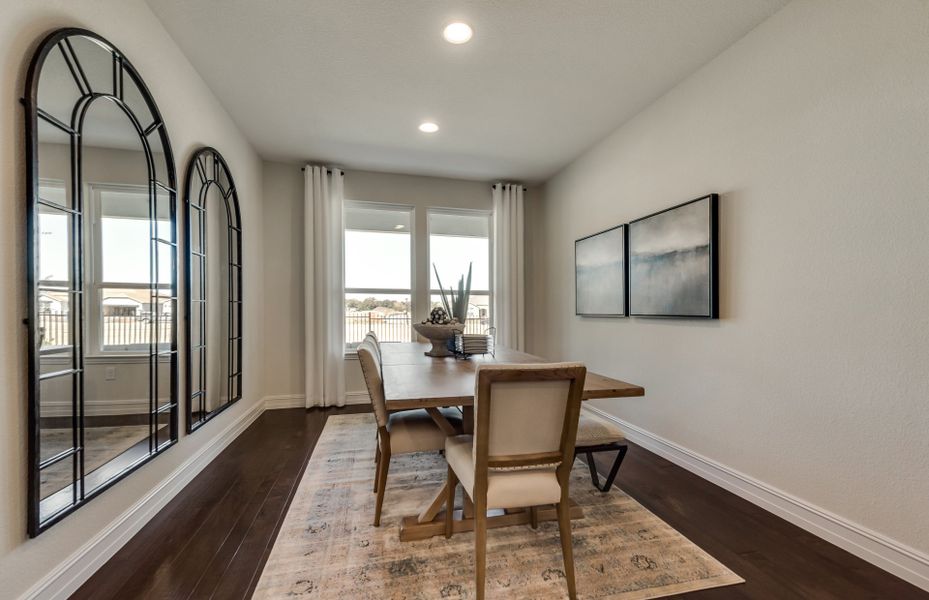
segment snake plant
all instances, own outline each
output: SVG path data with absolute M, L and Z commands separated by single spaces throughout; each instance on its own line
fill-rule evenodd
M 466 323 L 470 296 L 472 272 L 472 263 L 469 263 L 469 269 L 466 281 L 463 275 L 458 282 L 457 295 L 453 287 L 449 287 L 447 294 L 443 286 L 435 264 L 433 266 L 441 294 L 442 303 L 449 316 L 456 319 L 462 324 Z

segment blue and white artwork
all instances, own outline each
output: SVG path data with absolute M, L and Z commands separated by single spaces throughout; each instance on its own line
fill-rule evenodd
M 584 316 L 626 316 L 625 267 L 625 224 L 614 228 L 576 241 L 575 251 L 576 281 L 576 314 Z
M 717 196 L 711 195 L 629 223 L 629 272 L 630 314 L 642 316 L 661 316 L 718 318 L 716 303 L 715 251 Z

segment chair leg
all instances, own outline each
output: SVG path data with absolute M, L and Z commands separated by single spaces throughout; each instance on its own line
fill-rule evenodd
M 455 495 L 458 483 L 457 476 L 451 466 L 448 466 L 447 483 L 447 491 L 445 513 L 445 537 L 450 538 L 453 533 L 453 522 Z M 463 494 L 466 496 L 468 492 L 464 491 Z
M 381 456 L 380 445 L 379 440 L 376 447 L 375 462 L 375 474 L 373 487 L 373 491 L 376 493 L 378 490 L 378 477 L 380 470 L 380 464 Z
M 530 526 L 533 530 L 538 529 L 539 522 L 538 515 L 538 506 L 533 506 L 528 509 L 530 518 Z
M 374 522 L 374 526 L 380 526 L 380 520 L 382 509 L 390 460 L 390 452 L 388 447 L 382 450 L 377 476 L 377 493 Z
M 562 501 L 558 503 L 557 510 L 559 525 L 559 531 L 562 547 L 565 570 L 566 581 L 568 586 L 569 596 L 570 600 L 576 600 L 577 595 L 576 590 L 573 555 L 570 520 L 570 504 L 564 497 Z
M 621 465 L 626 455 L 629 446 L 624 445 L 621 446 L 612 466 L 603 488 L 599 488 L 603 492 L 608 492 L 612 487 Z
M 475 544 L 475 578 L 476 596 L 477 600 L 484 600 L 485 594 L 486 564 L 486 546 L 487 520 L 486 497 L 475 499 L 475 513 L 474 522 Z

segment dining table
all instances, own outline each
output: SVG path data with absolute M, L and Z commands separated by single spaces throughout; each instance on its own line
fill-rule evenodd
M 464 358 L 456 356 L 432 357 L 424 354 L 431 349 L 431 344 L 418 342 L 398 343 L 381 342 L 382 375 L 387 412 L 414 409 L 425 409 L 448 436 L 458 432 L 438 409 L 442 407 L 461 407 L 464 433 L 473 433 L 475 381 L 476 370 L 480 364 L 535 364 L 552 362 L 541 357 L 503 347 L 497 346 L 492 354 L 474 355 Z M 400 520 L 400 541 L 420 540 L 445 533 L 444 519 L 439 517 L 445 503 L 447 483 L 443 483 L 418 514 L 406 516 Z M 582 400 L 597 399 L 643 397 L 646 390 L 641 386 L 588 371 Z M 530 523 L 529 510 L 489 511 L 487 526 L 490 528 Z M 455 533 L 473 530 L 473 506 L 465 493 L 464 503 L 460 509 L 461 515 L 454 520 Z M 538 520 L 555 520 L 556 516 L 554 506 L 538 510 Z M 571 518 L 583 518 L 583 510 L 572 502 Z

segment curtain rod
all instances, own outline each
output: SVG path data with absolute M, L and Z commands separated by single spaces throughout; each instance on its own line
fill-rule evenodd
M 508 184 L 511 185 L 518 185 L 524 189 L 522 190 L 528 190 L 527 186 L 520 184 Z M 497 185 L 507 185 L 505 184 L 493 184 L 491 189 L 496 189 Z M 327 174 L 332 175 L 332 169 L 326 169 Z M 300 171 L 305 173 L 306 167 L 301 167 Z M 344 176 L 345 172 L 343 169 L 341 172 L 341 176 Z
M 327 174 L 331 175 L 332 173 L 332 169 L 328 169 L 327 167 L 326 172 Z M 307 167 L 301 167 L 301 172 L 305 172 L 306 168 Z M 341 172 L 341 176 L 344 176 L 345 173 L 343 169 Z

